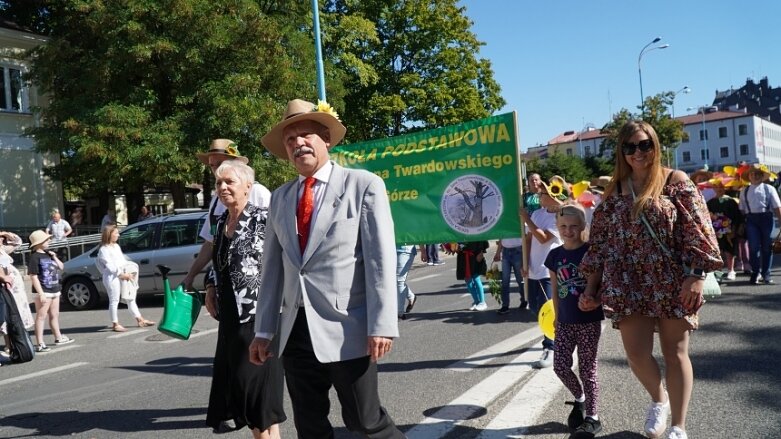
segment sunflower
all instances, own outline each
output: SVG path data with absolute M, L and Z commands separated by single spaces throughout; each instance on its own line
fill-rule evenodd
M 557 197 L 562 194 L 564 189 L 562 184 L 558 181 L 552 181 L 549 187 L 549 192 L 555 197 L 553 198 Z
M 233 156 L 239 156 L 238 151 L 235 143 L 232 143 L 227 147 L 226 152 L 227 154 Z
M 319 100 L 318 99 L 317 104 L 313 109 L 312 112 L 323 112 L 329 114 L 338 120 L 339 120 L 338 113 L 334 110 L 332 106 L 325 101 Z

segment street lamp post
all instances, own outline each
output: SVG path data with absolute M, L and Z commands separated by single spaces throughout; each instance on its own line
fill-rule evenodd
M 699 114 L 701 114 L 701 135 L 703 143 L 703 147 L 705 152 L 704 165 L 704 169 L 707 170 L 709 169 L 709 156 L 710 156 L 707 143 L 707 132 L 705 129 L 705 105 L 697 108 L 693 107 L 688 107 L 686 111 L 690 111 L 696 109 Z
M 664 49 L 670 46 L 668 44 L 664 44 L 659 46 L 648 48 L 652 45 L 658 43 L 661 39 L 661 37 L 657 37 L 649 43 L 645 45 L 639 54 L 638 59 L 638 71 L 640 87 L 641 101 L 641 115 L 644 116 L 644 99 L 642 81 L 641 61 L 644 54 L 648 51 L 656 49 Z
M 674 93 L 673 92 L 671 108 L 672 112 L 672 117 L 674 120 L 675 116 L 675 108 L 674 103 L 676 96 L 680 93 L 682 93 L 687 94 L 691 92 L 691 90 L 689 86 L 684 86 L 684 87 Z
M 680 93 L 688 94 L 692 91 L 689 86 L 685 86 L 677 91 L 673 93 L 672 98 L 671 106 L 672 118 L 674 121 L 675 117 L 675 108 L 674 103 L 676 96 Z M 674 160 L 674 164 L 676 169 L 678 168 L 677 147 L 677 143 L 673 149 Z

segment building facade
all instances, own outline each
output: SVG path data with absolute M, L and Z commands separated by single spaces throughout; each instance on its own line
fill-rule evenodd
M 57 158 L 40 154 L 34 150 L 34 139 L 23 136 L 26 129 L 35 126 L 37 119 L 31 108 L 46 105 L 38 92 L 23 79 L 29 68 L 29 60 L 25 58 L 27 51 L 46 42 L 47 38 L 20 29 L 10 23 L 0 21 L 0 65 L 2 72 L 0 79 L 0 171 L 0 228 L 9 229 L 42 226 L 48 222 L 51 210 L 55 208 L 63 210 L 62 188 L 60 184 L 43 176 L 43 169 L 56 163 Z
M 770 121 L 745 112 L 718 111 L 714 108 L 706 108 L 693 115 L 676 118 L 684 123 L 684 130 L 688 136 L 675 150 L 675 157 L 678 168 L 687 172 L 692 172 L 698 169 L 707 168 L 713 171 L 720 171 L 725 166 L 733 166 L 742 161 L 749 163 L 763 163 L 776 172 L 781 171 L 781 126 Z
M 775 172 L 781 172 L 781 126 L 767 119 L 750 114 L 745 111 L 720 111 L 715 107 L 707 107 L 699 110 L 696 114 L 677 117 L 684 125 L 685 138 L 674 150 L 672 166 L 689 173 L 699 169 L 707 168 L 713 171 L 720 171 L 725 166 L 733 166 L 742 161 L 749 163 L 763 163 Z M 524 158 L 538 157 L 544 158 L 556 153 L 583 158 L 595 155 L 610 157 L 613 151 L 601 151 L 606 135 L 595 129 L 579 132 L 567 131 L 551 139 L 547 145 L 530 148 Z

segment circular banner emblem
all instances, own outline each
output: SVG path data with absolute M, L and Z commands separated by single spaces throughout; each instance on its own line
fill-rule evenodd
M 442 197 L 440 209 L 446 223 L 453 229 L 464 234 L 473 235 L 482 233 L 490 229 L 498 222 L 503 210 L 502 194 L 494 182 L 481 175 L 470 174 L 459 177 L 451 182 L 447 187 Z

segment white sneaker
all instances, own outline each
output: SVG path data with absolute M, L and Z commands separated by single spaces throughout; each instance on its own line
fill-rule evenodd
M 683 430 L 676 426 L 673 426 L 670 431 L 667 437 L 667 439 L 688 439 L 687 433 Z
M 484 302 L 478 303 L 480 304 L 475 305 L 475 310 L 478 311 L 482 311 L 487 310 L 488 307 L 486 303 Z
M 736 272 L 734 271 L 729 271 L 726 276 L 726 279 L 729 280 L 735 280 L 736 278 Z
M 74 340 L 65 335 L 61 335 L 61 339 L 55 340 L 55 345 L 58 346 L 72 343 L 75 341 Z
M 667 423 L 667 418 L 670 413 L 670 409 L 669 396 L 665 403 L 659 403 L 653 402 L 648 409 L 644 430 L 645 435 L 649 438 L 658 438 L 663 434 L 666 429 Z
M 477 304 L 472 304 L 470 308 L 468 309 L 471 311 L 475 311 L 477 306 Z
M 553 351 L 549 349 L 543 349 L 543 352 L 539 360 L 534 364 L 534 368 L 541 369 L 551 367 L 553 362 Z

